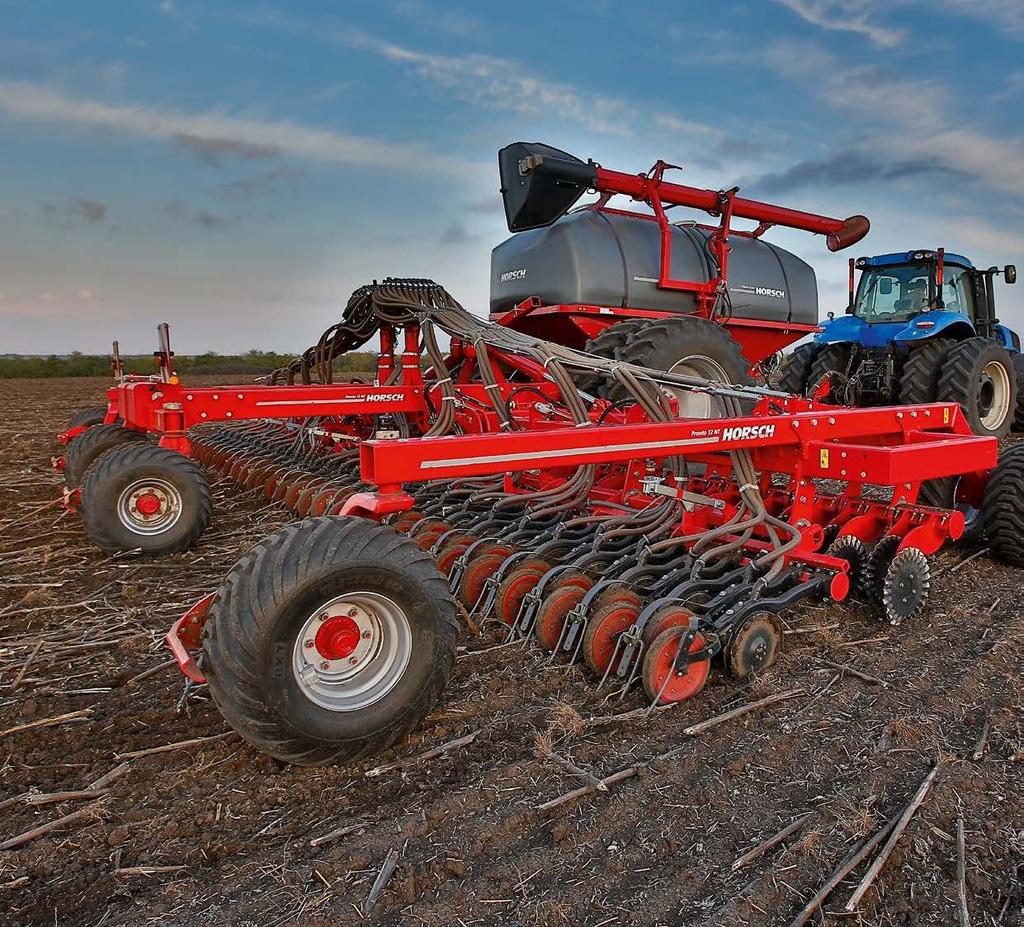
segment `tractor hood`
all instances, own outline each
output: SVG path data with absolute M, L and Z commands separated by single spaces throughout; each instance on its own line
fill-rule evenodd
M 921 314 L 908 321 L 867 323 L 855 316 L 843 316 L 824 323 L 821 331 L 815 340 L 818 344 L 856 343 L 866 348 L 884 348 L 891 342 L 903 344 L 931 339 L 943 334 L 959 338 L 973 336 L 974 329 L 967 317 L 961 313 L 943 310 L 932 310 Z

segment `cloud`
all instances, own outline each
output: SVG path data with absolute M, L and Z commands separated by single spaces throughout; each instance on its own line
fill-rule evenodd
M 164 204 L 159 210 L 160 215 L 172 220 L 187 222 L 206 229 L 220 228 L 229 222 L 229 217 L 204 210 L 194 210 L 179 201 L 175 200 Z
M 60 204 L 47 203 L 42 206 L 42 212 L 47 216 L 61 219 L 65 227 L 77 227 L 82 225 L 95 226 L 101 224 L 106 220 L 108 212 L 105 204 L 85 197 L 74 197 L 69 200 Z
M 453 10 L 440 10 L 421 0 L 398 0 L 394 8 L 398 14 L 417 25 L 460 39 L 473 38 L 485 35 L 487 30 L 483 22 L 478 19 Z
M 925 175 L 943 174 L 953 176 L 961 175 L 959 171 L 928 158 L 907 159 L 888 162 L 857 152 L 837 154 L 826 159 L 801 161 L 784 171 L 764 175 L 750 184 L 767 193 L 787 193 L 803 187 L 853 184 L 896 180 Z
M 441 237 L 440 242 L 443 245 L 456 245 L 465 244 L 479 240 L 481 236 L 477 234 L 470 233 L 464 223 L 459 220 L 452 220 L 448 225 Z
M 993 136 L 961 114 L 954 90 L 940 81 L 907 78 L 882 68 L 867 66 L 850 68 L 822 48 L 781 41 L 765 51 L 764 59 L 770 68 L 838 109 L 857 113 L 866 119 L 866 125 L 858 128 L 858 142 L 863 149 L 886 154 L 895 162 L 925 162 L 971 178 L 974 182 L 997 191 L 1002 197 L 1024 196 L 1024 160 L 1020 156 L 1022 140 Z
M 870 22 L 868 18 L 878 13 L 878 5 L 870 0 L 774 0 L 809 23 L 825 30 L 855 33 L 866 37 L 879 47 L 891 47 L 899 44 L 905 36 L 905 30 L 884 27 Z
M 48 85 L 21 81 L 0 81 L 0 112 L 17 119 L 89 128 L 180 145 L 182 136 L 233 148 L 233 153 L 276 150 L 282 154 L 328 163 L 461 175 L 474 167 L 446 153 L 438 155 L 416 145 L 339 132 L 284 120 L 272 120 L 232 115 L 221 112 L 189 113 L 138 104 L 117 105 L 67 94 Z
M 305 175 L 304 171 L 286 165 L 282 165 L 274 169 L 220 184 L 214 187 L 215 192 L 227 198 L 249 200 L 269 195 L 277 195 L 283 193 L 286 189 L 294 191 L 298 183 Z
M 1002 34 L 1009 34 L 1017 38 L 1024 37 L 1024 4 L 1019 0 L 927 0 L 927 5 L 933 8 L 937 6 L 952 14 L 978 19 L 993 27 Z
M 264 160 L 276 158 L 281 155 L 281 149 L 275 145 L 260 144 L 228 138 L 208 137 L 182 132 L 172 135 L 172 142 L 194 154 L 205 164 L 215 167 L 220 167 L 224 157 L 232 157 L 244 160 Z

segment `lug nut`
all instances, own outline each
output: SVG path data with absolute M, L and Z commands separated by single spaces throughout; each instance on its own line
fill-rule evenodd
M 348 614 L 349 617 L 354 618 L 358 615 L 358 609 L 354 607 L 349 609 Z
M 367 630 L 363 631 L 362 636 L 365 639 L 369 639 L 371 636 L 371 631 Z
M 329 662 L 325 660 L 321 662 L 320 667 L 323 670 L 327 670 L 331 667 L 330 666 Z
M 354 665 L 358 663 L 358 659 L 354 656 L 349 658 L 349 661 L 350 665 Z
M 309 639 L 305 641 L 304 642 L 304 646 L 307 648 L 312 648 L 314 645 L 314 640 L 310 639 Z

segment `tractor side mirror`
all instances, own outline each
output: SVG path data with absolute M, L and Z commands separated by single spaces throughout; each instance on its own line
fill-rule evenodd
M 1004 267 L 1004 279 L 1007 284 L 1015 284 L 1017 279 L 1017 271 L 1015 265 L 1009 264 Z
M 596 186 L 597 166 L 591 162 L 584 162 L 565 152 L 544 144 L 516 142 L 500 150 L 498 154 L 501 189 L 509 231 L 516 232 L 549 226 L 568 211 L 587 190 Z
M 893 291 L 893 283 L 891 278 L 883 277 L 879 283 L 879 290 L 880 294 L 887 296 L 891 295 Z

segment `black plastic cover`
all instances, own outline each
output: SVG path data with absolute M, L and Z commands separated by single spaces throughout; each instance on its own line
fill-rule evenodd
M 596 165 L 592 162 L 585 162 L 563 151 L 541 143 L 515 142 L 498 151 L 498 158 L 501 189 L 508 228 L 512 233 L 546 227 L 565 214 L 596 181 Z

